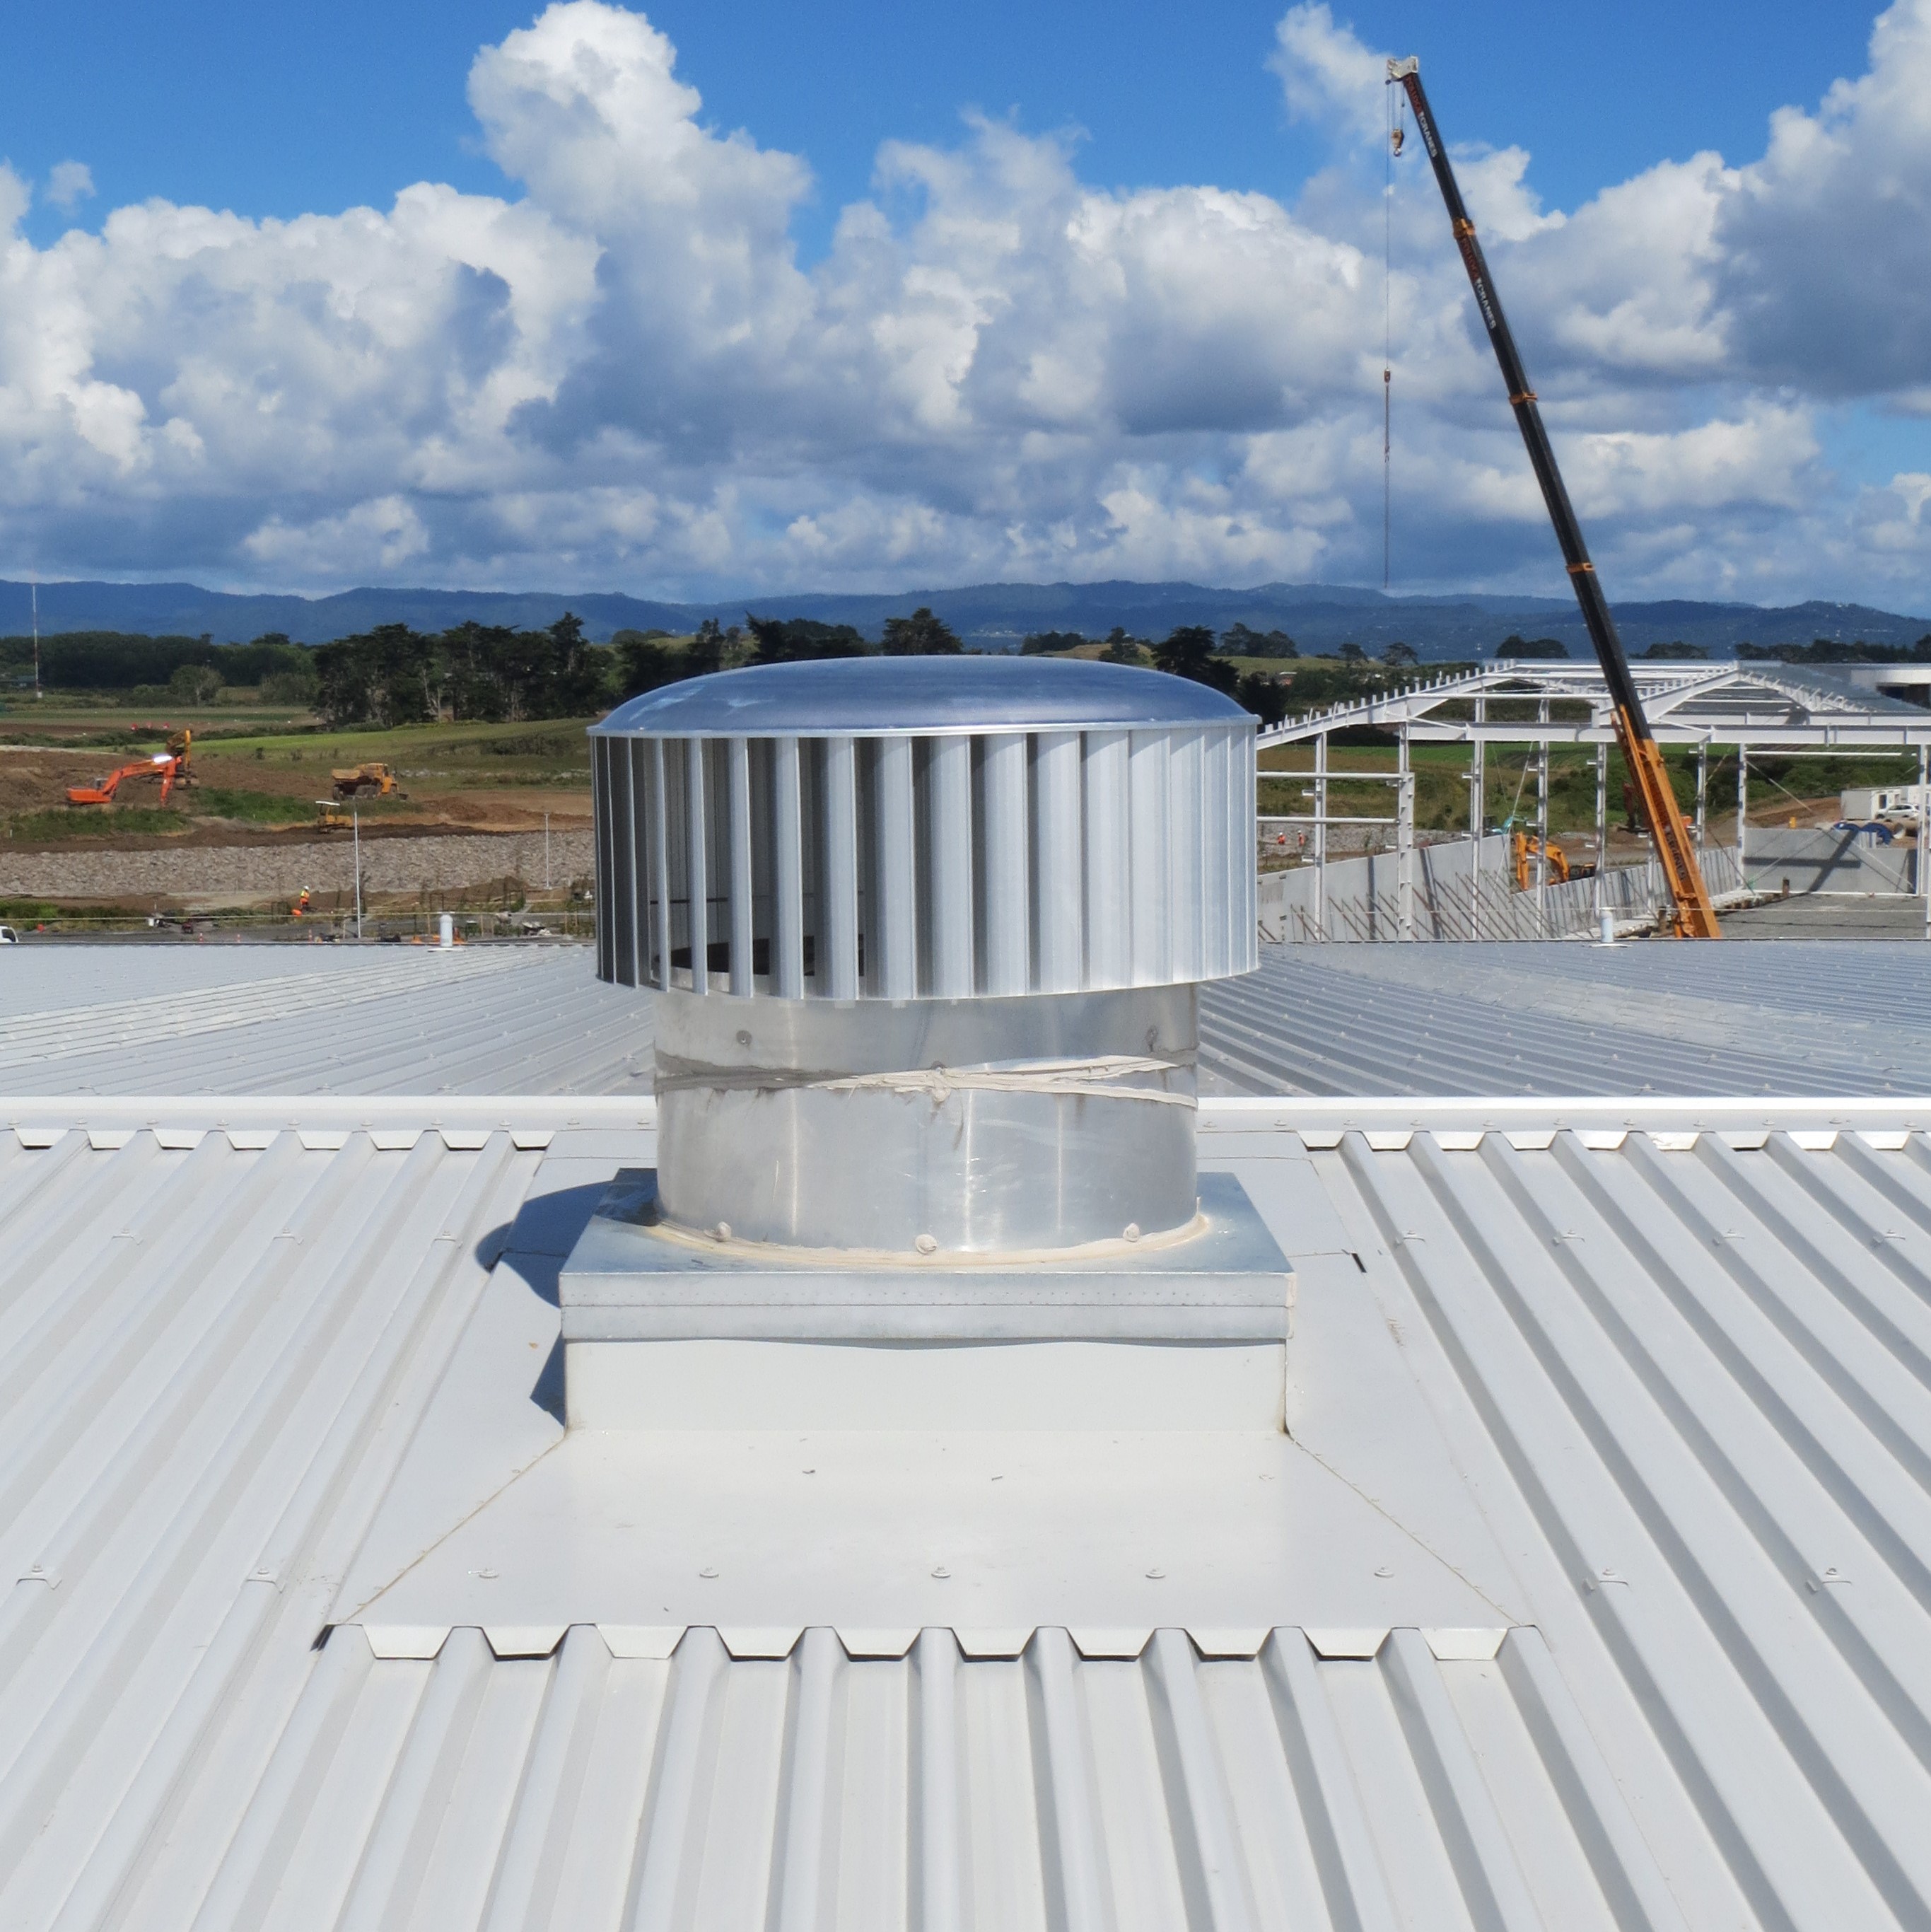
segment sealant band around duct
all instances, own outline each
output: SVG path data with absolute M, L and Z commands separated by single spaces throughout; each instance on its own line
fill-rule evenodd
M 1142 1101 L 1195 1108 L 1194 1094 L 1124 1083 L 1137 1077 L 1191 1073 L 1196 1061 L 1193 1051 L 1172 1056 L 1112 1054 L 1087 1058 L 997 1062 L 971 1067 L 934 1066 L 853 1074 L 764 1066 L 724 1066 L 704 1064 L 667 1054 L 660 1046 L 657 1063 L 657 1093 L 704 1090 L 742 1092 L 889 1092 L 943 1102 L 957 1093 L 975 1091 Z

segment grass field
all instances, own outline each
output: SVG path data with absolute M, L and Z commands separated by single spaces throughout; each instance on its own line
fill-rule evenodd
M 0 838 L 30 842 L 232 836 L 237 826 L 286 834 L 314 824 L 317 801 L 331 796 L 331 770 L 373 761 L 390 765 L 407 798 L 359 799 L 355 808 L 365 824 L 517 832 L 587 822 L 590 814 L 587 720 L 412 725 L 391 730 L 332 730 L 300 713 L 232 703 L 183 711 L 55 696 L 37 706 L 15 699 L 0 718 Z M 1750 802 L 1755 821 L 1831 811 L 1843 786 L 1915 779 L 1914 759 L 1752 759 Z M 136 778 L 123 787 L 126 802 L 111 808 L 68 806 L 65 790 L 157 748 L 162 730 L 186 726 L 194 731 L 193 782 L 161 808 L 150 784 Z M 1419 830 L 1462 831 L 1468 824 L 1468 750 L 1456 745 L 1422 744 L 1413 748 Z M 1345 782 L 1345 773 L 1394 770 L 1392 744 L 1332 746 L 1330 811 L 1351 817 L 1392 816 L 1390 787 Z M 1551 824 L 1556 830 L 1578 831 L 1594 826 L 1595 787 L 1593 750 L 1558 748 L 1551 756 Z M 1491 747 L 1483 808 L 1489 824 L 1534 810 L 1535 786 L 1528 747 Z M 1264 814 L 1307 811 L 1312 748 L 1303 744 L 1263 754 L 1260 809 Z M 1711 762 L 1708 808 L 1720 830 L 1735 811 L 1736 761 L 1726 752 Z M 1667 754 L 1679 801 L 1694 807 L 1694 764 L 1686 751 Z M 1623 768 L 1612 752 L 1608 791 L 1612 822 L 1622 818 Z
M 1750 815 L 1753 823 L 1778 822 L 1794 814 L 1809 824 L 1822 812 L 1835 818 L 1837 793 L 1846 786 L 1912 782 L 1916 774 L 1915 755 L 1842 759 L 1751 758 L 1749 785 Z M 1411 748 L 1418 830 L 1465 831 L 1469 820 L 1469 752 L 1456 745 L 1423 744 Z M 1385 784 L 1349 784 L 1336 773 L 1395 771 L 1397 758 L 1392 746 L 1330 746 L 1329 811 L 1338 815 L 1393 817 L 1393 788 Z M 1550 824 L 1552 830 L 1576 832 L 1594 828 L 1595 813 L 1595 754 L 1592 748 L 1557 748 L 1550 754 Z M 1534 754 L 1530 746 L 1490 746 L 1487 761 L 1483 809 L 1490 826 L 1514 814 L 1531 819 L 1535 812 Z M 1262 753 L 1259 808 L 1263 815 L 1312 811 L 1312 746 L 1297 745 Z M 1733 750 L 1711 758 L 1707 788 L 1707 808 L 1717 832 L 1734 820 L 1738 766 Z M 1695 760 L 1686 748 L 1668 748 L 1665 755 L 1677 798 L 1686 812 L 1693 811 L 1696 799 Z M 1608 760 L 1608 807 L 1612 825 L 1621 822 L 1625 769 L 1613 748 Z

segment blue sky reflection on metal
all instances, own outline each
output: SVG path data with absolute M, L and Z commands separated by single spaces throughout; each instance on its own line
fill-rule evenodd
M 1038 658 L 937 656 L 754 666 L 668 686 L 628 701 L 594 728 L 596 734 L 709 736 L 830 732 L 977 733 L 1231 723 L 1246 715 L 1232 700 L 1198 682 L 1132 667 Z

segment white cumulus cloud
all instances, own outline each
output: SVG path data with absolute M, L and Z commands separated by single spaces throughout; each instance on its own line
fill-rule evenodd
M 1003 577 L 1375 579 L 1380 568 L 1382 58 L 1324 4 L 1290 9 L 1268 51 L 1288 110 L 1329 130 L 1333 160 L 1294 202 L 1202 184 L 1108 191 L 1084 181 L 1069 143 L 980 117 L 949 145 L 888 142 L 877 156 L 876 196 L 841 209 L 825 258 L 802 264 L 791 224 L 812 182 L 806 160 L 715 124 L 668 38 L 641 14 L 596 0 L 564 0 L 475 58 L 469 98 L 505 194 L 403 184 L 388 206 L 274 220 L 149 200 L 39 248 L 23 236 L 27 185 L 0 168 L 0 553 L 78 574 L 191 572 L 217 582 L 324 588 L 360 580 L 608 586 L 689 595 L 787 584 L 877 588 Z M 1606 574 L 1617 594 L 1858 595 L 1923 606 L 1928 512 L 1924 477 L 1840 478 L 1816 428 L 1824 409 L 1924 410 L 1931 388 L 1931 267 L 1918 242 L 1931 209 L 1931 0 L 1898 0 L 1875 26 L 1869 71 L 1772 120 L 1761 157 L 1664 162 L 1570 210 L 1546 207 L 1521 149 L 1459 154 L 1467 190 Z M 1561 586 L 1540 510 L 1431 181 L 1411 154 L 1394 205 L 1397 558 L 1405 583 Z M 46 194 L 70 208 L 92 189 L 79 163 L 55 169 Z
M 67 159 L 55 164 L 49 172 L 47 189 L 47 200 L 64 212 L 70 212 L 83 200 L 92 198 L 96 192 L 91 170 L 85 164 Z

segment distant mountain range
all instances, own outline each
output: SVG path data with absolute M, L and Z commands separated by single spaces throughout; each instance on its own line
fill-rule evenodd
M 238 643 L 274 631 L 310 644 L 398 621 L 428 632 L 469 621 L 538 628 L 572 610 L 599 641 L 623 628 L 688 632 L 707 616 L 741 623 L 746 613 L 852 625 L 875 639 L 885 619 L 928 605 L 975 648 L 1016 650 L 1027 633 L 1057 629 L 1102 637 L 1116 627 L 1153 639 L 1184 623 L 1285 630 L 1306 652 L 1328 652 L 1350 640 L 1373 653 L 1399 640 L 1432 661 L 1490 655 L 1507 634 L 1561 639 L 1578 657 L 1588 654 L 1588 639 L 1575 604 L 1561 598 L 1499 596 L 1402 596 L 1356 587 L 1276 583 L 1235 591 L 1180 582 L 996 584 L 908 591 L 896 596 L 782 592 L 705 604 L 663 602 L 601 592 L 529 592 L 362 588 L 324 597 L 220 593 L 187 584 L 46 583 L 38 587 L 42 633 L 95 630 L 211 638 Z M 1675 600 L 1619 605 L 1618 625 L 1633 655 L 1657 642 L 1694 644 L 1723 656 L 1741 644 L 1805 644 L 1818 638 L 1895 646 L 1912 644 L 1931 630 L 1931 619 L 1819 601 L 1783 608 Z M 29 586 L 0 580 L 0 632 L 23 636 L 28 629 Z

